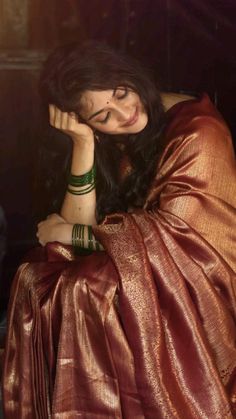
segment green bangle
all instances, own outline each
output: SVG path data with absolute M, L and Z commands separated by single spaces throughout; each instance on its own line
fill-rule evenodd
M 74 195 L 84 195 L 90 192 L 95 189 L 95 183 L 90 184 L 87 188 L 80 190 L 74 190 L 68 187 L 67 190 L 70 193 Z
M 84 248 L 84 234 L 85 226 L 81 224 L 74 224 L 72 230 L 72 244 L 74 251 L 75 254 L 78 254 L 80 249 L 83 248 Z
M 77 187 L 89 185 L 89 184 L 94 183 L 96 174 L 96 170 L 94 165 L 91 170 L 88 172 L 82 175 L 78 175 L 69 174 L 68 179 L 68 184 L 71 186 Z
M 100 251 L 99 242 L 95 239 L 93 235 L 92 226 L 88 226 L 88 245 L 89 249 L 93 250 Z
M 86 226 L 82 224 L 74 224 L 72 230 L 72 245 L 74 252 L 76 255 L 81 254 L 81 249 L 84 249 L 85 252 L 85 228 Z M 93 237 L 92 226 L 88 225 L 90 226 L 87 226 L 88 236 L 88 247 L 87 251 L 91 251 L 90 252 L 95 250 L 100 251 L 99 244 L 95 238 Z
M 84 234 L 85 226 L 80 224 L 79 233 L 79 247 L 83 248 L 85 247 L 84 244 Z
M 75 254 L 77 254 L 79 247 L 79 241 L 78 243 L 79 236 L 78 234 L 79 224 L 74 224 L 72 230 L 72 246 Z
M 90 226 L 88 226 L 88 248 L 91 250 L 93 250 L 93 244 L 94 246 L 93 241 L 92 227 Z

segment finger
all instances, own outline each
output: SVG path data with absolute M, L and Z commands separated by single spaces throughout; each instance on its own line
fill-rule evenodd
M 78 115 L 73 112 L 70 112 L 68 118 L 68 129 L 73 131 L 81 122 L 79 120 Z
M 75 118 L 68 117 L 67 126 L 67 130 L 71 132 L 75 132 L 77 127 L 79 123 L 78 122 Z
M 49 219 L 53 217 L 58 216 L 58 214 L 54 213 L 50 214 L 49 214 L 46 219 Z
M 69 115 L 70 118 L 75 120 L 79 122 L 78 120 L 78 116 L 73 112 L 70 112 Z
M 62 113 L 60 109 L 56 107 L 55 108 L 55 113 L 54 124 L 55 128 L 60 129 L 61 125 L 61 115 Z
M 55 116 L 55 105 L 51 104 L 49 106 L 49 120 L 51 125 L 54 126 Z
M 61 115 L 61 129 L 66 130 L 67 130 L 68 126 L 69 114 L 66 112 L 62 112 Z
M 41 222 L 37 224 L 38 230 L 42 227 L 45 222 L 45 220 L 43 221 L 39 221 Z

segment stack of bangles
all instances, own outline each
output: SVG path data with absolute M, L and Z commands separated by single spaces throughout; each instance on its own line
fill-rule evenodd
M 79 253 L 79 249 L 83 249 L 86 248 L 91 251 L 97 250 L 101 250 L 98 242 L 93 235 L 92 228 L 93 227 L 89 225 L 89 226 L 81 224 L 75 224 L 73 225 L 72 234 L 72 245 L 74 250 L 74 254 Z
M 84 195 L 90 192 L 94 189 L 95 189 L 95 179 L 96 173 L 95 166 L 93 166 L 91 170 L 88 172 L 82 175 L 78 175 L 69 174 L 68 179 L 68 186 L 67 191 L 72 194 L 75 195 Z M 71 187 L 76 188 L 81 188 L 79 189 L 71 189 Z

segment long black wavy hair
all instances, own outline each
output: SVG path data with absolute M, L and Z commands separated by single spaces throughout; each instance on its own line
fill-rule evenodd
M 63 111 L 76 113 L 79 117 L 81 108 L 80 101 L 86 90 L 102 91 L 114 89 L 121 86 L 131 89 L 139 95 L 148 115 L 148 122 L 145 128 L 137 134 L 113 136 L 99 132 L 99 141 L 95 141 L 95 158 L 97 173 L 96 191 L 97 195 L 96 214 L 98 223 L 108 214 L 118 211 L 126 211 L 130 207 L 141 207 L 144 203 L 147 192 L 156 170 L 157 162 L 163 144 L 162 135 L 165 122 L 163 107 L 159 92 L 149 73 L 135 60 L 101 43 L 88 42 L 82 45 L 76 43 L 59 47 L 50 55 L 43 68 L 40 81 L 40 91 L 45 104 L 53 103 Z M 60 160 L 61 171 L 60 176 L 64 178 L 64 187 L 53 201 L 54 205 L 53 210 L 59 210 L 65 191 L 65 172 L 69 170 L 71 147 L 64 155 L 65 164 Z M 121 161 L 124 153 L 128 156 L 132 169 L 123 182 L 119 182 L 119 173 Z M 52 186 L 55 192 L 55 182 L 58 182 L 59 176 L 49 176 L 51 180 L 46 182 L 48 189 Z M 118 143 L 123 143 L 123 148 L 118 146 Z

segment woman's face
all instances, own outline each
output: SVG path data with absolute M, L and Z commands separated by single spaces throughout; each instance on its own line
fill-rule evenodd
M 85 91 L 81 100 L 82 110 L 80 113 L 82 117 L 88 124 L 90 126 L 98 131 L 113 135 L 120 134 L 132 134 L 137 133 L 143 130 L 147 124 L 148 120 L 148 117 L 143 105 L 138 95 L 130 89 L 125 87 L 119 87 L 113 90 L 97 91 Z

